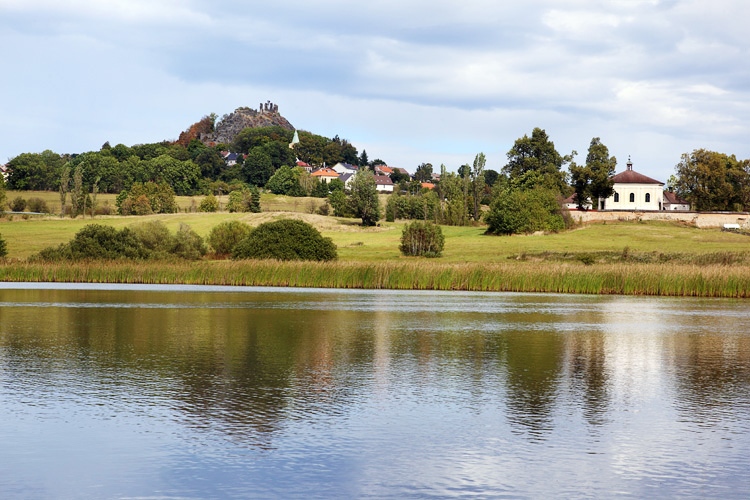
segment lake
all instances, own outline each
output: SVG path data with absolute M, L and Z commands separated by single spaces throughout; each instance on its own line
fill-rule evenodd
M 120 285 L 0 284 L 0 497 L 6 499 L 252 499 L 635 498 L 748 498 L 750 491 L 750 301 L 533 294 L 471 293 Z

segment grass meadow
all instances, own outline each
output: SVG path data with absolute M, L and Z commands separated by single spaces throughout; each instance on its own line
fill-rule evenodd
M 346 288 L 376 288 L 601 293 L 694 296 L 750 297 L 750 237 L 739 234 L 667 222 L 624 222 L 586 225 L 563 233 L 516 236 L 485 236 L 483 227 L 442 227 L 446 239 L 443 257 L 436 259 L 402 257 L 397 249 L 404 222 L 381 222 L 380 227 L 362 228 L 356 220 L 310 214 L 321 200 L 264 195 L 261 214 L 199 213 L 190 211 L 201 199 L 180 198 L 181 213 L 135 217 L 97 216 L 94 220 L 18 215 L 0 222 L 0 232 L 8 246 L 8 260 L 0 269 L 0 281 L 80 281 L 341 287 Z M 205 237 L 213 227 L 224 220 L 240 220 L 254 226 L 267 221 L 287 217 L 299 218 L 311 223 L 338 246 L 339 260 L 331 263 L 257 261 L 235 262 L 208 259 L 198 262 L 31 264 L 24 260 L 44 248 L 69 241 L 79 229 L 93 222 L 123 227 L 154 219 L 163 221 L 174 231 L 183 222 Z M 24 193 L 26 199 L 37 193 Z M 8 200 L 16 195 L 9 191 Z

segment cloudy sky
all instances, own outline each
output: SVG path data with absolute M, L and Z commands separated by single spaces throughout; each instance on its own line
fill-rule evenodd
M 541 126 L 562 154 L 577 150 L 582 161 L 592 137 L 601 137 L 623 169 L 630 154 L 636 170 L 666 182 L 681 154 L 702 147 L 750 159 L 750 43 L 746 26 L 750 13 L 748 0 L 526 0 L 521 2 L 470 0 L 371 0 L 364 5 L 340 0 L 253 2 L 234 0 L 0 0 L 0 163 L 22 152 L 79 152 L 98 149 L 106 141 L 130 145 L 173 138 L 207 113 L 223 114 L 271 99 L 295 127 L 331 137 L 337 134 L 374 156 L 413 172 L 420 162 L 443 163 L 452 171 L 481 151 L 488 156 L 487 168 L 502 169 L 514 140 Z

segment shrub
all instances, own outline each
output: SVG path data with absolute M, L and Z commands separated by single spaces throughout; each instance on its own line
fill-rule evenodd
M 315 260 L 322 261 L 333 260 L 337 258 L 337 250 L 331 239 L 323 237 L 313 226 L 302 221 L 287 219 L 261 224 L 235 246 L 232 252 L 232 259 L 248 259 L 253 258 L 260 259 L 299 260 Z
M 416 221 L 409 224 L 406 224 L 402 232 L 400 250 L 403 255 L 412 256 L 439 257 L 441 255 L 444 245 L 444 237 L 440 227 L 428 221 Z
M 555 196 L 551 191 L 539 188 L 525 191 L 515 190 L 505 191 L 499 194 L 492 203 L 489 211 L 485 216 L 485 221 L 488 225 L 487 233 L 496 234 L 506 234 L 529 233 L 536 231 L 559 231 L 565 229 L 565 222 L 562 215 L 562 210 Z
M 198 208 L 200 212 L 217 212 L 219 209 L 219 203 L 217 198 L 213 194 L 209 194 L 202 200 Z
M 99 224 L 90 224 L 81 229 L 68 244 L 70 258 L 74 260 L 93 259 L 105 259 L 110 260 L 123 258 L 134 259 L 142 259 L 148 257 L 148 252 L 132 230 L 125 228 L 119 231 L 113 227 Z
M 35 198 L 29 198 L 26 205 L 30 212 L 45 213 L 51 213 L 46 202 L 40 198 L 33 197 Z
M 252 229 L 248 224 L 238 221 L 225 221 L 212 228 L 208 236 L 208 243 L 217 255 L 227 255 L 231 254 L 233 247 L 248 235 Z
M 162 257 L 168 254 L 173 246 L 173 237 L 170 232 L 165 223 L 157 220 L 158 221 L 150 221 L 132 225 L 130 228 L 145 249 L 155 257 Z
M 0 235 L 0 257 L 4 257 L 7 256 L 7 245 L 5 241 L 2 237 L 2 235 Z
M 202 238 L 193 230 L 187 224 L 181 223 L 179 228 L 172 241 L 173 241 L 170 251 L 171 254 L 189 260 L 197 260 L 207 252 L 206 247 Z
M 26 201 L 22 197 L 18 196 L 11 201 L 9 206 L 10 206 L 11 211 L 18 212 L 22 212 L 25 210 L 26 206 Z

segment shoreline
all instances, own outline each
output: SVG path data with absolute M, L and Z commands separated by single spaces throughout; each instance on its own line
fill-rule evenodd
M 750 267 L 744 266 L 644 263 L 621 264 L 545 263 L 533 262 L 448 264 L 419 259 L 406 261 L 373 263 L 350 261 L 321 262 L 238 261 L 166 262 L 99 261 L 51 263 L 6 262 L 0 265 L 0 282 L 15 282 L 155 284 L 326 288 L 499 292 L 523 292 L 690 297 L 750 298 Z

